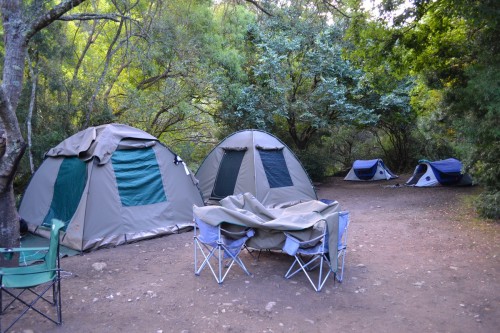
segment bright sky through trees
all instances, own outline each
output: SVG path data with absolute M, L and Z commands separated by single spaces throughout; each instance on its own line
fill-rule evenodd
M 363 0 L 363 9 L 369 11 L 373 17 L 378 17 L 383 16 L 381 12 L 380 7 L 382 0 Z M 411 7 L 412 5 L 410 0 L 405 0 L 405 2 L 401 5 L 400 5 L 398 9 L 393 11 L 390 16 L 391 18 L 398 15 L 402 14 L 404 10 Z M 392 22 L 387 22 L 392 25 Z

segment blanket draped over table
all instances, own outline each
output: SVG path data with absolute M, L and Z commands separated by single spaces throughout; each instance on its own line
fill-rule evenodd
M 250 192 L 226 197 L 220 201 L 220 206 L 206 206 L 200 207 L 194 206 L 193 211 L 194 215 L 206 223 L 215 226 L 224 223 L 254 228 L 256 235 L 248 240 L 247 246 L 256 249 L 282 249 L 285 239 L 284 230 L 300 240 L 309 240 L 322 233 L 326 225 L 328 225 L 329 241 L 329 249 L 337 249 L 338 243 L 338 214 L 341 208 L 337 201 L 327 204 L 321 201 L 313 200 L 290 205 L 283 208 L 270 208 L 263 206 Z M 332 256 L 332 265 L 335 269 L 336 256 Z

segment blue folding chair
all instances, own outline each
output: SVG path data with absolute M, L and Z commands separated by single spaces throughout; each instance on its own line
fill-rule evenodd
M 204 268 L 208 267 L 219 284 L 223 282 L 235 262 L 247 275 L 251 275 L 239 256 L 247 240 L 255 234 L 254 230 L 250 228 L 224 222 L 216 226 L 209 225 L 195 216 L 194 239 L 194 255 L 195 275 L 199 275 Z M 204 257 L 200 264 L 198 257 L 200 253 Z
M 337 249 L 336 253 L 329 250 L 329 229 L 334 227 L 325 222 L 322 227 L 322 231 L 320 235 L 308 240 L 300 240 L 289 233 L 285 232 L 286 239 L 283 251 L 292 256 L 294 256 L 294 260 L 292 264 L 285 275 L 285 278 L 290 278 L 302 270 L 316 292 L 320 292 L 329 276 L 333 273 L 334 278 L 341 283 L 343 278 L 345 259 L 347 247 L 347 232 L 350 220 L 349 212 L 338 212 L 338 236 Z M 315 282 L 312 275 L 314 270 L 319 267 L 317 278 Z M 336 256 L 333 261 L 332 255 Z M 336 266 L 331 264 L 336 262 Z

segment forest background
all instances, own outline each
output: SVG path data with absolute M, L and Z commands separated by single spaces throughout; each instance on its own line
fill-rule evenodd
M 178 154 L 195 170 L 218 141 L 235 130 L 257 128 L 273 134 L 292 147 L 315 182 L 345 172 L 355 159 L 381 158 L 394 172 L 410 172 L 419 159 L 435 160 L 452 157 L 463 160 L 465 169 L 483 189 L 475 203 L 479 214 L 486 218 L 499 219 L 500 156 L 500 30 L 500 2 L 493 0 L 387 0 L 380 1 L 342 0 L 213 0 L 148 1 L 144 0 L 1 0 L 0 55 L 2 81 L 0 95 L 0 245 L 9 247 L 18 238 L 16 205 L 32 174 L 43 160 L 45 152 L 69 136 L 88 127 L 113 122 L 128 124 L 153 134 Z

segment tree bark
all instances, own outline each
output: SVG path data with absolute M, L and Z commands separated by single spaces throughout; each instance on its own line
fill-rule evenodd
M 0 247 L 14 247 L 18 246 L 19 242 L 19 219 L 16 208 L 15 202 L 15 198 L 13 189 L 11 184 L 10 190 L 0 193 L 0 216 L 2 216 L 0 223 Z M 12 266 L 12 263 L 16 261 L 14 260 L 3 261 L 3 258 L 0 258 L 0 264 L 3 267 L 8 266 Z
M 0 247 L 12 247 L 18 245 L 19 231 L 19 218 L 16 210 L 13 183 L 14 176 L 26 146 L 21 134 L 16 117 L 11 104 L 5 94 L 6 89 L 3 83 L 0 88 L 0 115 L 5 131 L 4 152 L 0 160 Z
M 36 103 L 36 94 L 38 82 L 38 62 L 37 58 L 34 67 L 31 63 L 31 60 L 28 53 L 27 55 L 28 62 L 30 74 L 32 81 L 32 86 L 28 114 L 26 122 L 28 147 L 27 145 L 29 159 L 30 169 L 31 174 L 34 174 L 35 168 L 33 160 L 32 147 L 32 122 L 33 114 Z
M 26 149 L 26 144 L 22 136 L 17 118 L 16 111 L 22 89 L 27 45 L 31 37 L 65 13 L 77 6 L 85 0 L 64 0 L 50 10 L 32 15 L 25 15 L 25 9 L 21 0 L 0 0 L 0 8 L 3 26 L 4 48 L 4 58 L 2 83 L 0 87 L 0 136 L 2 137 L 0 151 L 4 153 L 0 157 L 0 247 L 10 247 L 18 245 L 19 237 L 19 219 L 16 209 L 13 182 L 19 163 Z
M 18 103 L 22 87 L 24 68 L 24 61 L 27 43 L 24 35 L 25 25 L 22 20 L 21 5 L 20 1 L 2 1 L 2 15 L 4 31 L 4 42 L 5 52 L 2 83 L 0 87 L 0 107 L 1 131 L 5 132 L 5 142 L 4 153 L 0 159 L 0 247 L 11 247 L 18 244 L 19 232 L 19 221 L 15 205 L 15 198 L 13 188 L 13 181 L 18 165 L 26 147 L 24 140 L 21 133 L 15 111 Z

